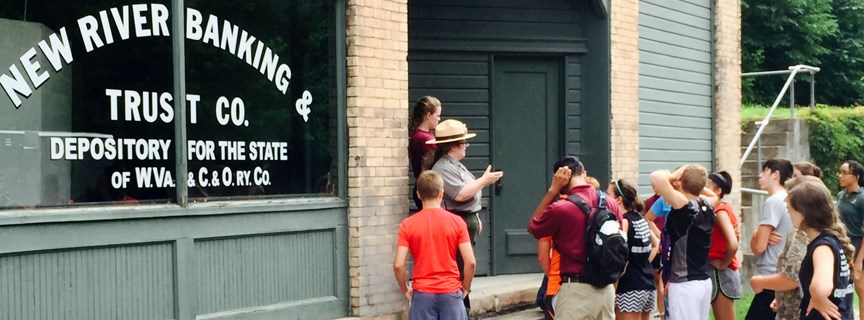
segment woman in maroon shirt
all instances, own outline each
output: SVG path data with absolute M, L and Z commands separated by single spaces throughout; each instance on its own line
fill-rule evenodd
M 417 101 L 412 113 L 408 128 L 409 134 L 409 144 L 408 149 L 410 164 L 415 180 L 421 172 L 430 169 L 433 163 L 432 160 L 436 146 L 435 144 L 426 144 L 426 141 L 434 140 L 435 136 L 432 132 L 439 122 L 442 108 L 440 102 L 437 98 L 430 96 L 424 96 Z M 422 208 L 422 204 L 416 194 L 416 189 L 411 191 L 417 209 Z

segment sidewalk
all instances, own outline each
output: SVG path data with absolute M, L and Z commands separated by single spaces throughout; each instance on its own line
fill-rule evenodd
M 493 316 L 500 312 L 511 311 L 518 308 L 534 307 L 537 292 L 543 277 L 543 273 L 536 273 L 534 274 L 504 275 L 488 277 L 478 277 L 473 280 L 472 287 L 472 291 L 470 295 L 472 307 L 470 314 L 472 318 L 484 318 Z

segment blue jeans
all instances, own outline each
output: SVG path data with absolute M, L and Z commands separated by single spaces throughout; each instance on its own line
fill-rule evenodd
M 462 298 L 462 289 L 453 293 L 435 294 L 425 293 L 414 291 L 412 296 L 412 300 L 409 312 L 409 319 L 414 320 L 436 320 L 440 319 L 467 320 L 467 313 Z

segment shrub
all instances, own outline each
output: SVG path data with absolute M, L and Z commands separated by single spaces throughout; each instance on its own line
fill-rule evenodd
M 810 128 L 810 155 L 814 162 L 822 168 L 826 185 L 835 193 L 839 191 L 838 180 L 838 168 L 846 160 L 864 161 L 864 108 L 828 108 L 820 107 L 807 118 Z

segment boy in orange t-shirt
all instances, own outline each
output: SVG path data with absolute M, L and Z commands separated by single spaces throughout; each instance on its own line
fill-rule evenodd
M 398 245 L 393 267 L 395 276 L 402 292 L 410 302 L 409 318 L 413 320 L 420 319 L 467 319 L 467 311 L 462 300 L 470 291 L 476 264 L 466 224 L 462 218 L 439 207 L 443 199 L 443 179 L 433 171 L 424 171 L 417 179 L 416 184 L 417 194 L 423 205 L 422 210 L 407 218 L 401 223 L 398 235 Z M 409 250 L 414 260 L 413 285 L 408 288 L 406 264 Z M 457 252 L 461 254 L 464 262 L 464 278 L 460 281 L 460 274 L 456 260 Z
M 547 276 L 547 281 L 544 302 L 545 306 L 544 313 L 544 319 L 549 320 L 554 318 L 554 308 L 553 299 L 560 288 L 561 277 L 560 276 L 560 257 L 552 242 L 552 236 L 538 239 L 538 260 L 542 269 Z

